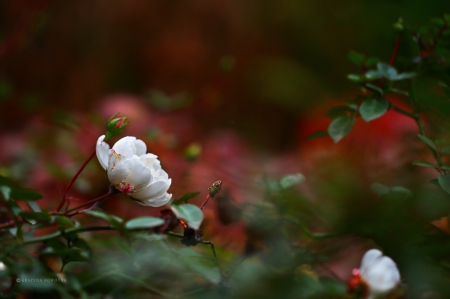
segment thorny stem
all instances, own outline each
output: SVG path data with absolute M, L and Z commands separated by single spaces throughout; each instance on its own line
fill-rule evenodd
M 59 205 L 55 208 L 54 212 L 59 212 L 63 205 L 66 203 L 67 199 L 67 194 L 70 188 L 71 188 L 75 181 L 84 169 L 89 162 L 96 154 L 96 150 L 95 149 L 83 164 L 77 172 L 72 178 L 71 180 L 66 186 L 64 190 L 63 198 Z

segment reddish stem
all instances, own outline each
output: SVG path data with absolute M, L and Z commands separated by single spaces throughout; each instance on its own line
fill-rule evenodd
M 212 197 L 211 198 L 210 194 L 207 195 L 205 200 L 200 208 L 202 211 L 204 208 L 208 202 Z
M 12 220 L 7 222 L 6 222 L 0 225 L 0 229 L 9 227 L 10 226 L 14 226 L 14 225 L 16 222 Z
M 77 210 L 83 207 L 88 206 L 104 199 L 116 193 L 116 189 L 111 188 L 109 192 L 103 195 L 78 206 L 69 210 L 64 213 L 67 216 L 74 216 L 71 214 L 66 214 L 74 211 L 76 211 L 75 213 L 76 213 L 80 212 L 75 210 Z M 57 214 L 58 212 L 56 211 L 52 211 L 54 212 L 50 212 L 49 215 Z
M 389 65 L 393 66 L 394 63 L 397 55 L 401 40 L 401 36 L 399 35 L 398 35 L 396 40 L 394 48 L 390 58 Z
M 75 181 L 84 169 L 89 162 L 96 154 L 96 150 L 95 149 L 92 153 L 83 164 L 77 172 L 72 178 L 71 180 L 66 186 L 64 190 L 64 193 L 63 198 L 59 205 L 58 206 L 54 211 L 55 212 L 59 212 L 63 205 L 66 203 L 67 199 L 66 197 L 67 193 L 74 183 Z

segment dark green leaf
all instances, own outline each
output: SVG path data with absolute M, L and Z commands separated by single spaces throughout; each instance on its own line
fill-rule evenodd
M 365 59 L 365 55 L 352 50 L 347 56 L 349 60 L 358 65 L 362 65 Z
M 379 196 L 381 196 L 390 193 L 390 188 L 384 185 L 377 183 L 375 183 L 371 185 L 370 188 L 373 192 Z
M 328 128 L 328 133 L 335 143 L 339 142 L 339 141 L 349 133 L 354 125 L 355 118 L 352 114 L 352 116 L 342 116 L 335 119 L 331 122 Z
M 432 163 L 427 161 L 426 161 L 419 160 L 415 161 L 411 164 L 418 166 L 424 167 L 428 167 L 437 168 L 438 166 Z
M 446 146 L 442 146 L 440 150 L 441 154 L 448 154 L 446 155 L 450 154 L 450 145 L 444 145 Z
M 389 102 L 385 99 L 384 98 L 378 99 L 371 98 L 366 100 L 361 104 L 361 105 L 359 110 L 362 118 L 367 122 L 368 122 L 375 119 L 380 117 L 385 114 L 389 106 Z
M 28 222 L 33 225 L 37 223 L 39 221 L 48 222 L 51 220 L 51 216 L 46 213 L 40 212 L 20 212 L 19 214 L 22 218 Z
M 437 149 L 435 143 L 427 137 L 423 135 L 419 134 L 416 136 L 418 136 L 420 140 L 426 144 L 431 148 L 434 150 L 436 150 Z
M 27 204 L 30 209 L 35 212 L 41 212 L 41 210 L 39 206 L 36 202 L 32 201 L 27 201 Z
M 63 216 L 56 216 L 54 222 L 63 225 L 67 227 L 73 227 L 74 225 L 72 221 L 68 218 Z
M 183 204 L 185 205 L 177 206 L 171 206 L 172 210 L 178 218 L 180 218 L 186 221 L 190 228 L 192 228 L 196 230 L 199 229 L 201 223 L 204 217 L 202 211 L 197 206 L 190 204 Z
M 413 193 L 408 189 L 400 186 L 396 186 L 391 188 L 390 189 L 391 193 L 396 193 L 400 195 L 404 198 L 409 198 L 413 196 Z
M 438 17 L 435 17 L 431 19 L 431 23 L 433 24 L 442 27 L 440 26 L 444 26 L 445 23 L 443 19 Z
M 348 76 L 347 74 L 347 78 L 351 81 L 356 83 L 360 83 L 364 81 L 362 77 L 361 79 L 361 76 L 353 74 L 349 74 Z
M 385 94 L 384 93 L 384 91 L 379 87 L 373 84 L 368 83 L 364 85 L 367 89 L 371 90 L 371 91 L 379 93 L 381 95 Z
M 283 189 L 286 189 L 298 184 L 304 180 L 305 178 L 302 174 L 298 173 L 297 174 L 293 174 L 284 176 L 280 181 L 280 184 Z
M 164 224 L 164 220 L 160 218 L 154 217 L 138 217 L 140 218 L 135 218 L 130 220 L 126 222 L 125 227 L 128 229 L 143 229 L 155 227 L 159 226 L 163 224 Z
M 327 131 L 318 131 L 316 132 L 315 132 L 311 134 L 307 137 L 306 136 L 306 140 L 311 140 L 320 138 L 324 137 L 329 136 Z
M 430 183 L 435 185 L 439 187 L 440 187 L 438 180 L 439 179 L 434 179 L 430 180 Z
M 2 190 L 7 190 L 3 187 L 8 187 L 10 190 L 9 198 L 11 199 L 18 200 L 36 200 L 42 198 L 42 195 L 36 191 L 29 189 L 21 188 L 17 186 L 7 178 L 3 176 L 0 176 L 0 191 L 5 192 Z
M 378 58 L 370 57 L 366 60 L 365 65 L 368 69 L 369 68 L 376 66 L 380 61 Z
M 110 223 L 112 226 L 116 228 L 121 226 L 121 224 L 123 221 L 121 218 L 116 216 L 107 214 L 101 211 L 95 210 L 88 210 L 83 212 L 85 214 L 86 214 L 99 218 L 103 219 Z
M 450 193 L 450 174 L 443 174 L 445 175 L 440 175 L 438 178 L 439 185 L 440 185 L 442 189 L 448 193 Z
M 201 193 L 199 192 L 190 192 L 192 193 L 188 193 L 177 199 L 173 200 L 172 204 L 175 205 L 179 205 L 181 203 L 185 202 Z

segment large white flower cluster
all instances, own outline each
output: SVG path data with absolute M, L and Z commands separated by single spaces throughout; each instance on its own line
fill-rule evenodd
M 116 142 L 112 148 L 104 141 L 105 135 L 103 135 L 98 138 L 96 149 L 97 157 L 102 167 L 107 171 L 107 175 L 111 183 L 126 196 L 145 206 L 159 207 L 168 203 L 173 195 L 167 193 L 171 183 L 167 173 L 161 167 L 160 162 L 155 154 L 147 153 L 146 144 L 141 140 L 131 137 L 125 137 Z

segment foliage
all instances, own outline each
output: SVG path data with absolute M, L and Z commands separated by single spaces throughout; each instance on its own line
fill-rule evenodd
M 450 110 L 449 43 L 449 15 L 432 20 L 430 25 L 411 29 L 401 21 L 395 24 L 398 35 L 391 58 L 387 62 L 352 51 L 348 58 L 360 68 L 360 73 L 346 76 L 362 91 L 342 105 L 330 109 L 326 115 L 332 119 L 327 132 L 335 143 L 344 142 L 361 117 L 366 122 L 376 121 L 391 110 L 410 118 L 417 124 L 417 141 L 429 151 L 428 160 L 410 161 L 412 165 L 431 169 L 437 173 L 429 187 L 388 186 L 374 181 L 370 187 L 374 194 L 368 194 L 358 182 L 344 175 L 318 186 L 323 195 L 319 203 L 307 197 L 301 188 L 309 180 L 299 173 L 287 174 L 280 179 L 265 178 L 264 194 L 258 202 L 224 203 L 233 206 L 233 213 L 241 215 L 239 221 L 243 223 L 247 236 L 242 254 L 219 247 L 202 231 L 203 207 L 221 191 L 222 181 L 217 181 L 210 186 L 204 203 L 200 207 L 188 202 L 200 192 L 191 192 L 173 201 L 170 209 L 161 209 L 159 218 L 150 216 L 125 219 L 102 210 L 97 206 L 118 192 L 113 185 L 106 194 L 75 207 L 67 194 L 81 172 L 95 153 L 91 155 L 67 185 L 57 207 L 52 210 L 40 205 L 41 193 L 19 187 L 10 179 L 0 176 L 0 192 L 2 196 L 1 251 L 0 259 L 4 266 L 0 273 L 2 291 L 5 296 L 12 298 L 20 294 L 26 297 L 67 298 L 93 298 L 114 297 L 139 298 L 150 295 L 163 298 L 193 297 L 198 298 L 272 298 L 276 297 L 299 298 L 358 298 L 362 294 L 350 294 L 344 281 L 328 269 L 327 263 L 339 245 L 339 241 L 356 236 L 368 240 L 385 251 L 396 262 L 407 285 L 404 291 L 408 298 L 444 298 L 449 296 L 448 282 L 450 278 L 449 241 L 444 222 L 435 223 L 436 218 L 447 217 L 450 210 L 450 167 L 445 156 L 450 153 L 450 144 L 441 138 L 444 130 L 433 131 L 426 123 L 447 116 Z M 106 137 L 122 134 L 128 119 L 112 117 L 107 125 Z M 397 57 L 400 43 L 407 41 L 413 36 L 417 51 L 410 57 Z M 103 225 L 83 225 L 76 219 L 80 214 L 89 217 L 89 223 L 103 222 Z M 168 96 L 157 94 L 158 101 Z M 313 137 L 324 137 L 320 132 Z M 445 122 L 440 129 L 447 129 Z

